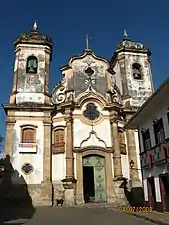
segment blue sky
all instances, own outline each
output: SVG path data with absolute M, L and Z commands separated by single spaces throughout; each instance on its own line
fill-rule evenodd
M 22 32 L 30 29 L 36 18 L 38 25 L 40 31 L 51 36 L 55 42 L 53 55 L 53 59 L 50 76 L 50 91 L 61 76 L 59 68 L 66 64 L 71 56 L 81 53 L 85 47 L 85 34 L 88 33 L 91 38 L 89 45 L 97 54 L 110 59 L 118 43 L 123 39 L 123 30 L 126 28 L 129 35 L 132 39 L 140 42 L 149 47 L 152 52 L 152 68 L 154 83 L 156 88 L 167 77 L 169 73 L 168 63 L 169 59 L 168 55 L 169 51 L 169 1 L 165 0 L 158 1 L 146 0 L 139 1 L 133 0 L 123 0 L 119 1 L 107 0 L 52 0 L 48 1 L 44 0 L 31 0 L 27 1 L 19 0 L 7 0 L 1 1 L 0 10 L 0 26 L 1 30 L 0 41 L 0 64 L 1 68 L 0 73 L 1 78 L 0 85 L 1 94 L 0 95 L 0 104 L 9 102 L 9 95 L 12 89 L 13 77 L 13 65 L 14 61 L 13 42 L 18 35 Z M 1 106 L 0 111 L 0 133 L 5 136 L 5 114 Z

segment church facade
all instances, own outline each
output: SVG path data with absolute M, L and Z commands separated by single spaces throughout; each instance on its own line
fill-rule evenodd
M 125 202 L 124 190 L 120 186 L 124 180 L 128 180 L 132 187 L 142 186 L 140 167 L 138 133 L 133 130 L 123 130 L 124 125 L 153 92 L 153 85 L 151 76 L 150 51 L 141 44 L 133 41 L 125 33 L 123 38 L 110 61 L 96 55 L 88 46 L 81 55 L 71 57 L 67 65 L 60 69 L 62 76 L 61 81 L 54 86 L 52 93 L 49 93 L 49 80 L 53 43 L 49 37 L 40 33 L 35 22 L 31 31 L 22 33 L 14 43 L 15 53 L 13 88 L 9 103 L 3 105 L 6 115 L 6 140 L 5 153 L 11 157 L 11 161 L 14 171 L 12 178 L 13 183 L 22 184 L 22 180 L 14 178 L 16 171 L 23 177 L 27 185 L 34 204 L 51 204 L 52 194 L 52 185 L 59 182 L 64 186 L 64 204 L 69 205 L 87 202 L 106 202 L 111 203 L 115 202 L 120 204 Z M 130 161 L 134 161 L 135 170 L 130 168 Z

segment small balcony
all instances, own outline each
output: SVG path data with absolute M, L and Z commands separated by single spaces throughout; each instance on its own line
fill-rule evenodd
M 152 166 L 152 157 L 151 150 L 147 150 L 145 151 L 140 154 L 141 163 L 141 167 L 144 169 L 151 168 Z
M 33 153 L 37 153 L 37 144 L 35 143 L 20 143 L 18 144 L 19 152 L 20 153 L 27 153 L 25 154 Z
M 158 165 L 163 164 L 167 162 L 167 154 L 166 141 L 165 143 L 161 143 L 153 147 L 151 151 L 152 157 L 152 161 L 153 165 Z

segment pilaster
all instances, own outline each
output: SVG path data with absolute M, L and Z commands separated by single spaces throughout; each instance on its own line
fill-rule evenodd
M 69 114 L 68 116 L 67 114 L 65 118 L 67 131 L 66 146 L 66 179 L 70 180 L 73 179 L 74 179 L 74 162 L 73 145 L 73 119 L 71 115 Z
M 13 149 L 14 137 L 14 128 L 15 122 L 16 122 L 14 117 L 10 116 L 7 116 L 6 123 L 6 133 L 5 148 L 5 154 L 10 156 L 11 158 Z
M 44 152 L 43 157 L 44 155 L 43 160 L 43 182 L 46 183 L 50 183 L 51 181 L 51 135 L 52 137 L 51 128 L 51 118 L 49 117 L 46 118 L 45 117 L 43 122 L 44 126 Z
M 70 109 L 66 110 L 66 114 L 65 116 L 67 136 L 66 141 L 66 178 L 62 180 L 64 188 L 65 188 L 64 200 L 64 204 L 67 205 L 74 205 L 75 203 L 76 184 L 76 181 L 74 177 L 74 162 L 73 143 L 73 120 L 72 115 Z
M 114 165 L 114 176 L 117 180 L 118 179 L 122 178 L 122 173 L 121 156 L 120 147 L 118 137 L 118 128 L 117 117 L 117 113 L 118 112 L 115 111 L 111 112 L 111 116 L 110 121 L 111 125 L 112 137 L 112 143 L 114 147 L 113 159 Z
M 77 173 L 77 177 L 76 192 L 76 204 L 83 204 L 84 202 L 83 186 L 83 166 L 82 153 L 76 153 L 76 161 Z
M 107 196 L 107 202 L 110 203 L 114 202 L 113 195 L 113 181 L 112 170 L 112 166 L 111 153 L 106 153 L 105 159 L 106 179 Z
M 118 58 L 120 69 L 121 75 L 122 77 L 121 82 L 122 80 L 123 95 L 124 96 L 128 96 L 129 94 L 127 79 L 126 68 L 125 55 L 121 55 L 123 56 L 118 56 Z
M 134 162 L 134 168 L 130 168 L 130 174 L 131 186 L 133 187 L 137 187 L 142 186 L 141 181 L 139 178 L 138 164 L 137 161 L 137 153 L 136 149 L 135 136 L 134 130 L 128 130 L 130 129 L 126 130 L 127 145 L 128 149 L 128 157 L 129 163 L 132 159 Z M 128 119 L 132 116 L 127 116 L 127 120 Z

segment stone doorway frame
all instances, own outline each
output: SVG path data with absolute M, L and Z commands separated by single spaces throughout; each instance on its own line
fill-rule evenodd
M 113 182 L 112 165 L 113 159 L 112 161 L 113 153 L 112 155 L 113 151 L 112 148 L 106 148 L 93 146 L 89 146 L 87 147 L 79 148 L 75 148 L 74 151 L 76 154 L 76 173 L 77 177 L 76 190 L 76 204 L 84 204 L 84 200 L 83 181 L 83 157 L 85 157 L 89 155 L 97 155 L 105 158 L 105 172 L 106 190 L 107 202 L 110 203 L 112 202 L 113 198 Z

